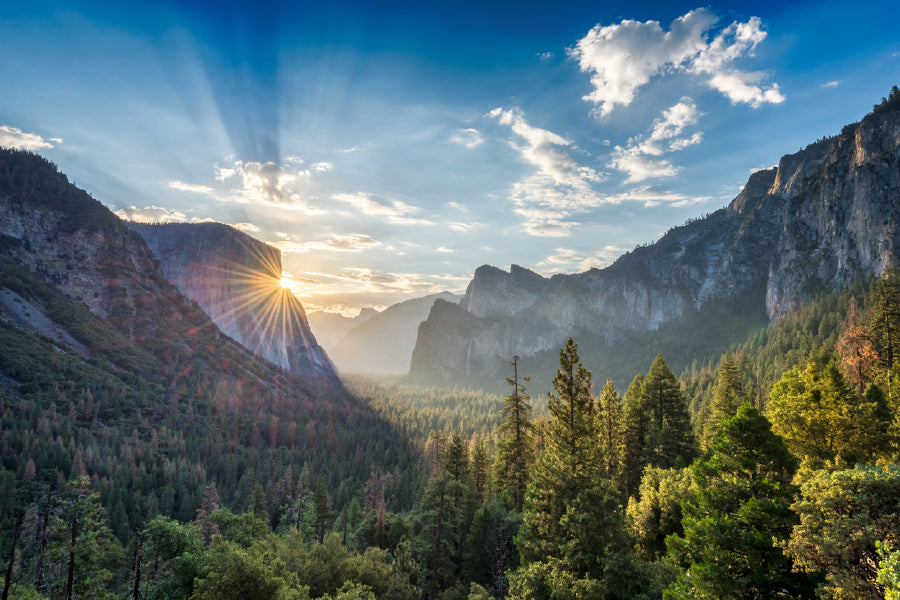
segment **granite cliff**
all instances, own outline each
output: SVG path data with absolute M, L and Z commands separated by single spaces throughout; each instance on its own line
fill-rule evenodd
M 428 381 L 448 381 L 478 375 L 499 380 L 504 362 L 514 355 L 535 356 L 561 346 L 567 336 L 588 336 L 605 344 L 626 344 L 634 337 L 689 318 L 713 305 L 726 306 L 737 315 L 758 312 L 771 321 L 820 292 L 845 288 L 858 277 L 876 275 L 897 259 L 900 242 L 897 213 L 900 202 L 900 108 L 889 106 L 846 128 L 837 136 L 814 143 L 798 153 L 782 157 L 777 167 L 752 174 L 742 191 L 727 207 L 669 231 L 656 243 L 633 250 L 608 267 L 577 274 L 559 274 L 547 279 L 514 264 L 509 273 L 488 265 L 477 269 L 459 306 L 437 304 L 420 329 L 410 368 L 413 378 Z M 632 374 L 647 365 L 636 365 Z
M 291 292 L 280 285 L 282 269 L 280 251 L 224 224 L 214 223 L 157 225 L 129 223 L 128 228 L 140 235 L 159 262 L 164 276 L 188 298 L 196 302 L 212 319 L 222 331 L 256 354 L 304 380 L 320 384 L 334 385 L 338 383 L 331 362 L 311 331 L 302 305 Z

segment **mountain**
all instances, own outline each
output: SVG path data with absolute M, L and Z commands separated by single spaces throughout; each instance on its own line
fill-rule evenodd
M 308 314 L 308 322 L 317 340 L 330 356 L 333 346 L 352 329 L 379 313 L 373 308 L 363 308 L 356 317 L 346 317 L 341 314 L 323 311 L 312 312 Z
M 380 313 L 374 314 L 348 331 L 328 352 L 340 371 L 345 372 L 376 374 L 407 374 L 420 323 L 426 319 L 435 301 L 459 301 L 459 296 L 446 292 L 442 292 L 392 305 Z
M 257 240 L 227 225 L 216 223 L 158 225 L 129 223 L 127 227 L 140 235 L 159 262 L 164 276 L 188 298 L 198 303 L 222 331 L 256 354 L 304 380 L 322 385 L 339 385 L 332 364 L 310 329 L 304 309 L 294 295 L 280 284 L 282 270 L 280 251 Z
M 783 156 L 776 168 L 753 173 L 742 191 L 727 207 L 671 230 L 655 243 L 632 250 L 608 267 L 573 275 L 559 274 L 547 279 L 514 265 L 508 273 L 487 265 L 477 269 L 458 308 L 437 303 L 419 331 L 411 365 L 411 377 L 423 381 L 457 381 L 461 378 L 500 380 L 505 362 L 515 355 L 534 358 L 533 369 L 543 372 L 551 368 L 555 352 L 569 336 L 586 339 L 602 355 L 595 358 L 604 374 L 625 355 L 635 355 L 636 364 L 621 365 L 620 382 L 647 367 L 659 343 L 647 343 L 651 335 L 664 330 L 675 342 L 670 346 L 675 365 L 699 357 L 686 353 L 686 340 L 694 337 L 710 313 L 724 317 L 715 322 L 742 323 L 744 329 L 726 337 L 721 331 L 705 331 L 721 345 L 709 344 L 706 351 L 714 353 L 821 292 L 847 288 L 856 278 L 878 274 L 896 261 L 900 244 L 897 209 L 900 204 L 900 107 L 887 105 L 846 128 L 837 136 L 817 142 L 795 154 Z
M 51 163 L 31 153 L 0 149 L 0 412 L 3 416 L 0 450 L 0 498 L 20 498 L 23 506 L 36 502 L 49 486 L 59 491 L 75 475 L 88 474 L 103 503 L 113 511 L 112 526 L 121 538 L 141 527 L 147 517 L 162 513 L 186 521 L 194 519 L 205 487 L 215 481 L 224 504 L 241 510 L 249 504 L 251 491 L 258 483 L 268 491 L 274 524 L 280 517 L 280 506 L 290 503 L 297 476 L 304 465 L 343 490 L 334 497 L 336 509 L 360 491 L 367 478 L 390 456 L 392 466 L 413 464 L 408 447 L 376 413 L 343 390 L 283 369 L 223 333 L 210 316 L 166 279 L 159 261 L 142 238 L 97 201 L 73 185 Z M 229 230 L 199 228 L 203 240 L 224 232 L 228 239 L 246 241 Z M 402 494 L 395 499 L 397 507 L 412 502 Z M 274 270 L 266 270 L 257 277 L 271 280 Z M 221 251 L 239 262 L 233 247 Z M 217 283 L 231 286 L 230 272 Z

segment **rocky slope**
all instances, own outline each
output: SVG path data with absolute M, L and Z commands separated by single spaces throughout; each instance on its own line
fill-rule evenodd
M 311 331 L 302 305 L 291 292 L 281 286 L 281 258 L 280 251 L 226 225 L 216 223 L 156 225 L 129 223 L 128 227 L 139 234 L 159 261 L 164 276 L 186 296 L 200 305 L 222 331 L 258 355 L 304 380 L 321 384 L 336 385 L 337 381 L 331 362 Z
M 533 356 L 560 346 L 567 336 L 590 336 L 610 344 L 626 344 L 631 337 L 692 316 L 712 305 L 728 305 L 735 314 L 763 309 L 772 320 L 821 291 L 847 287 L 857 277 L 877 274 L 896 260 L 900 246 L 897 215 L 900 202 L 900 110 L 889 107 L 845 128 L 839 136 L 818 142 L 797 153 L 782 157 L 777 168 L 754 173 L 741 192 L 727 207 L 667 232 L 659 241 L 625 254 L 609 267 L 572 275 L 556 275 L 548 280 L 514 265 L 508 274 L 491 266 L 478 268 L 459 307 L 437 305 L 420 329 L 411 364 L 411 376 L 423 380 L 448 380 L 478 373 L 499 378 L 503 362 L 513 355 Z

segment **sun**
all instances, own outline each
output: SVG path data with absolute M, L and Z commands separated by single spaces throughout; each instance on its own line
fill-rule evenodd
M 292 284 L 292 282 L 290 278 L 286 277 L 282 277 L 280 280 L 280 284 L 282 288 L 286 289 L 290 289 Z

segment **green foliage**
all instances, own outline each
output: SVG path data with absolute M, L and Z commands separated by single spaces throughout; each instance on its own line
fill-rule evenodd
M 796 490 L 791 481 L 797 462 L 789 453 L 782 439 L 772 432 L 769 422 L 753 408 L 745 403 L 734 417 L 725 421 L 708 460 L 696 462 L 692 468 L 698 491 L 695 501 L 684 504 L 684 537 L 673 535 L 666 539 L 670 557 L 683 571 L 666 593 L 665 598 L 796 598 L 813 596 L 813 587 L 806 577 L 792 572 L 792 562 L 773 544 L 773 540 L 786 540 L 795 521 L 790 506 Z
M 692 428 L 686 402 L 678 381 L 665 362 L 662 356 L 658 355 L 650 367 L 641 390 L 641 401 L 643 409 L 649 414 L 649 423 L 644 444 L 645 463 L 650 465 L 664 468 L 683 467 L 689 465 L 696 453 Z
M 508 496 L 518 511 L 522 512 L 528 479 L 528 470 L 532 462 L 533 454 L 533 424 L 531 420 L 531 406 L 529 397 L 517 374 L 517 356 L 512 363 L 516 369 L 514 378 L 507 378 L 507 382 L 513 387 L 513 392 L 504 399 L 504 404 L 501 414 L 503 420 L 498 428 L 500 437 L 496 463 L 496 476 L 498 492 Z M 523 378 L 526 382 L 529 378 Z
M 877 580 L 877 571 L 880 558 L 877 543 L 884 543 L 895 548 L 900 539 L 900 467 L 892 466 L 886 468 L 859 465 L 853 469 L 831 472 L 823 470 L 802 485 L 802 495 L 793 508 L 800 518 L 785 546 L 786 552 L 793 557 L 797 565 L 807 571 L 823 573 L 827 579 L 824 590 L 828 597 L 838 599 L 852 599 L 884 598 L 886 584 Z
M 876 541 L 876 546 L 880 559 L 876 581 L 883 586 L 885 594 L 885 600 L 900 600 L 900 551 L 893 551 L 891 548 L 880 541 Z
M 861 396 L 847 386 L 835 362 L 830 361 L 824 370 L 814 362 L 808 362 L 805 369 L 792 369 L 784 374 L 771 391 L 771 399 L 766 412 L 772 422 L 774 431 L 783 436 L 790 450 L 804 461 L 807 467 L 814 469 L 823 467 L 828 461 L 839 460 L 847 464 L 869 461 L 888 450 L 890 415 L 885 410 L 884 401 L 874 389 L 868 396 Z
M 525 561 L 536 561 L 548 556 L 561 557 L 560 541 L 568 538 L 562 522 L 566 512 L 582 491 L 590 487 L 599 470 L 599 458 L 594 437 L 594 415 L 590 373 L 580 364 L 576 346 L 570 337 L 565 348 L 560 351 L 560 367 L 554 382 L 555 394 L 551 393 L 548 406 L 553 417 L 546 426 L 545 443 L 537 458 L 526 493 L 523 511 L 523 531 L 518 542 L 520 551 Z
M 873 114 L 883 113 L 896 110 L 900 110 L 900 90 L 895 84 L 887 98 L 883 98 L 880 104 L 874 105 Z
M 682 502 L 695 498 L 697 490 L 692 477 L 690 468 L 676 469 L 664 469 L 649 467 L 644 470 L 638 495 L 632 497 L 629 501 L 626 512 L 626 522 L 630 533 L 635 539 L 639 556 L 648 561 L 658 561 L 666 552 L 665 538 L 670 535 L 683 535 L 682 520 Z

